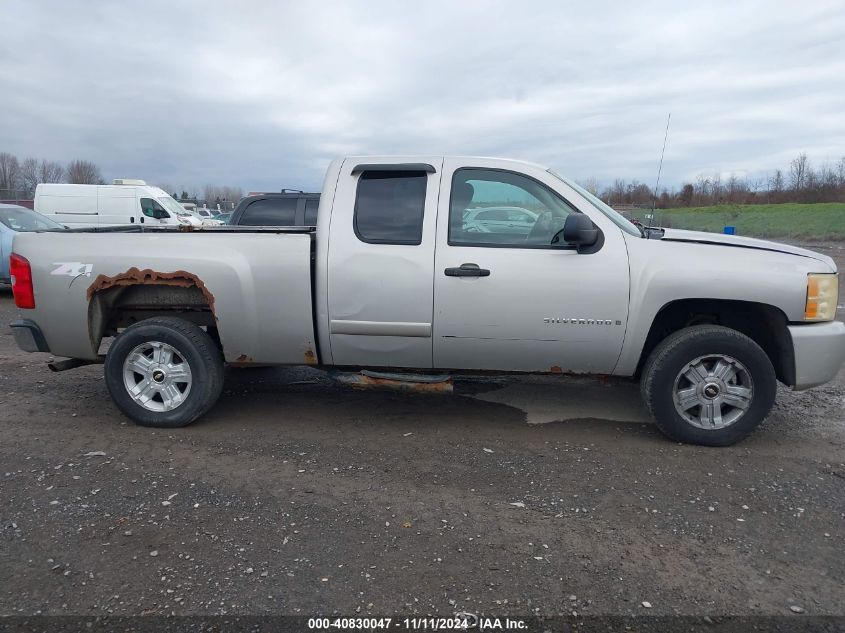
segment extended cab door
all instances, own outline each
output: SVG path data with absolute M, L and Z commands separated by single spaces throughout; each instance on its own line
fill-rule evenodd
M 381 160 L 348 158 L 341 164 L 329 223 L 327 297 L 331 362 L 336 365 L 424 368 L 432 368 L 432 325 L 435 229 L 442 157 L 415 158 L 408 161 L 394 158 Z M 318 223 L 318 238 L 323 225 Z
M 622 347 L 627 319 L 629 278 L 627 253 L 620 228 L 559 179 L 539 167 L 489 159 L 473 159 L 473 164 L 446 158 L 443 168 L 435 263 L 434 366 L 443 369 L 455 368 L 520 371 L 611 373 Z M 585 212 L 601 230 L 600 246 L 586 253 L 550 244 L 553 236 L 562 228 L 568 214 Z M 502 222 L 499 217 L 528 217 L 522 222 Z

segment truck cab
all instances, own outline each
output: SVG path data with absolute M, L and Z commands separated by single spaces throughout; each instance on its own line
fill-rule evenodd
M 634 226 L 591 210 L 595 243 L 581 246 L 565 241 L 563 231 L 569 217 L 579 215 L 586 201 L 574 190 L 561 195 L 560 188 L 570 189 L 556 176 L 539 166 L 500 160 L 432 157 L 375 160 L 348 158 L 328 170 L 337 184 L 331 213 L 319 213 L 317 232 L 332 236 L 317 243 L 318 327 L 333 364 L 513 371 L 612 373 L 618 358 L 627 324 L 629 280 L 624 231 L 639 239 L 641 234 Z M 508 205 L 537 215 L 530 231 L 493 222 L 484 228 L 475 210 Z

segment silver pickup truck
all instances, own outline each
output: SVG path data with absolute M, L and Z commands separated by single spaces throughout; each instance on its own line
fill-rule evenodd
M 118 407 L 138 424 L 165 427 L 185 426 L 211 408 L 222 390 L 224 365 L 306 365 L 400 370 L 614 375 L 639 378 L 643 398 L 661 431 L 677 441 L 726 446 L 749 434 L 767 415 L 775 399 L 777 380 L 798 390 L 821 384 L 834 377 L 845 359 L 845 324 L 834 321 L 838 295 L 838 274 L 831 258 L 797 247 L 746 238 L 675 230 L 637 227 L 576 184 L 539 165 L 503 159 L 419 156 L 415 157 L 350 157 L 332 162 L 326 174 L 316 227 L 93 230 L 20 234 L 15 238 L 11 260 L 14 296 L 21 317 L 10 325 L 20 348 L 76 359 L 65 365 L 104 361 L 106 386 Z M 115 336 L 105 355 L 103 340 Z

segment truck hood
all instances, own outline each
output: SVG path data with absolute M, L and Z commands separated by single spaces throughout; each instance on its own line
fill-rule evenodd
M 666 228 L 662 229 L 664 233 L 660 240 L 667 241 L 686 242 L 719 246 L 725 246 L 770 251 L 814 259 L 826 264 L 832 271 L 836 271 L 836 265 L 830 257 L 804 248 L 760 239 L 714 233 Z

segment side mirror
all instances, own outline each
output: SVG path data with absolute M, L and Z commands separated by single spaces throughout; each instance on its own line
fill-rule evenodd
M 583 247 L 587 247 L 595 245 L 599 237 L 599 230 L 593 223 L 588 216 L 582 213 L 572 213 L 566 218 L 563 230 L 563 241 L 568 244 L 575 245 L 579 251 Z

